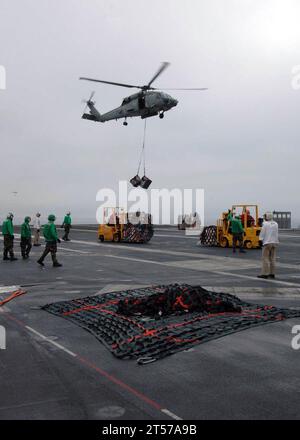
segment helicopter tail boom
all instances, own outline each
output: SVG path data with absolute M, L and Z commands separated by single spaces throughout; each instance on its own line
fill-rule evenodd
M 82 115 L 82 119 L 86 119 L 95 121 L 100 122 L 104 122 L 101 117 L 101 115 L 95 107 L 94 102 L 90 100 L 86 102 L 87 106 L 88 108 L 89 106 L 90 113 L 85 113 Z

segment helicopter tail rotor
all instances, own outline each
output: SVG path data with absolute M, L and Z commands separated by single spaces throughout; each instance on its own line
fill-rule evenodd
M 82 102 L 86 104 L 86 105 L 83 112 L 82 119 L 86 119 L 94 121 L 102 122 L 106 122 L 103 120 L 102 121 L 101 115 L 95 107 L 95 101 L 92 100 L 94 96 L 95 92 L 93 91 L 90 96 L 88 100 L 83 100 Z M 87 106 L 89 109 L 89 113 L 86 113 Z
M 95 91 L 92 91 L 90 96 L 88 100 L 82 100 L 82 103 L 85 103 L 86 105 L 83 112 L 84 114 L 89 104 L 93 104 L 94 106 L 95 102 L 93 101 L 92 100 L 95 94 Z

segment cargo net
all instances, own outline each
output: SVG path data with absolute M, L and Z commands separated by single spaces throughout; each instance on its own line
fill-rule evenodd
M 135 225 L 131 224 L 128 224 L 124 225 L 122 241 L 130 243 L 145 243 L 151 240 L 152 237 L 154 232 L 152 224 L 141 224 Z
M 216 246 L 218 245 L 217 240 L 217 227 L 213 225 L 211 226 L 205 226 L 200 236 L 200 242 L 202 245 L 209 246 Z
M 137 359 L 140 364 L 149 363 L 181 350 L 187 349 L 204 342 L 259 325 L 300 316 L 300 310 L 284 309 L 268 306 L 247 303 L 242 301 L 238 297 L 228 294 L 210 292 L 199 286 L 181 285 L 158 286 L 110 293 L 46 305 L 42 308 L 51 313 L 65 318 L 84 328 L 90 332 L 98 339 L 117 357 L 121 359 Z

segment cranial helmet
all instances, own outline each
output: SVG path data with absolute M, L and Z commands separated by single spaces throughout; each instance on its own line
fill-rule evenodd
M 31 217 L 27 216 L 26 216 L 24 220 L 26 222 L 30 222 L 31 221 Z
M 13 213 L 9 212 L 11 213 L 8 213 L 7 218 L 8 219 L 12 219 L 14 217 Z
M 48 221 L 55 221 L 56 219 L 55 215 L 51 214 L 48 216 Z

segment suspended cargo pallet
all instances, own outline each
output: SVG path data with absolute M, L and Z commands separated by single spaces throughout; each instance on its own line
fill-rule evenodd
M 148 189 L 152 182 L 152 180 L 147 177 L 146 174 L 146 170 L 145 149 L 145 142 L 146 134 L 147 120 L 145 120 L 144 127 L 143 143 L 142 146 L 137 173 L 130 181 L 133 187 L 139 187 L 139 186 L 144 189 Z M 142 161 L 143 159 L 144 176 L 141 178 L 139 174 L 141 167 Z

